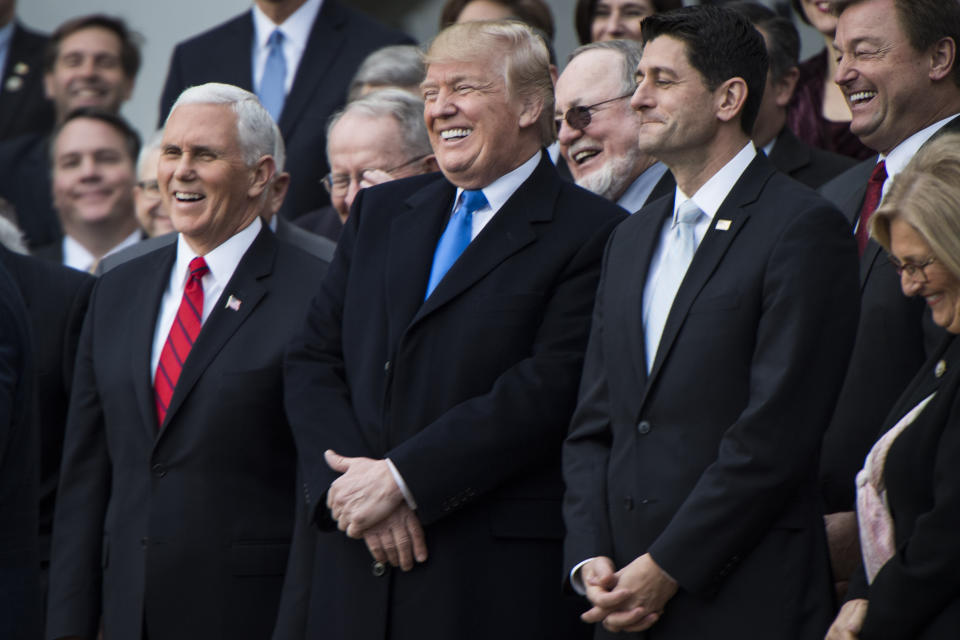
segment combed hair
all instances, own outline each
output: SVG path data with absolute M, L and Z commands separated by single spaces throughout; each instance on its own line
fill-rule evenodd
M 555 28 L 553 16 L 547 3 L 542 0 L 492 0 L 497 4 L 501 5 L 510 12 L 512 17 L 542 32 L 548 41 L 552 41 L 555 34 Z M 447 0 L 441 12 L 440 25 L 441 30 L 457 22 L 458 17 L 463 10 L 472 0 Z
M 576 57 L 590 51 L 605 50 L 611 51 L 620 55 L 622 61 L 621 78 L 621 89 L 624 93 L 636 90 L 636 70 L 642 55 L 642 46 L 639 42 L 632 40 L 610 40 L 590 43 L 579 47 L 572 52 L 567 60 L 568 64 Z
M 641 26 L 643 41 L 647 43 L 660 36 L 668 36 L 683 42 L 689 64 L 701 74 L 707 87 L 712 91 L 731 78 L 741 78 L 746 82 L 748 92 L 741 114 L 740 124 L 744 133 L 750 136 L 760 107 L 768 68 L 768 58 L 764 39 L 743 15 L 721 6 L 702 5 L 683 8 L 646 17 Z
M 350 83 L 346 100 L 351 101 L 359 98 L 365 85 L 375 88 L 398 87 L 419 87 L 425 76 L 425 68 L 422 51 L 414 45 L 391 45 L 377 50 L 368 55 L 361 64 Z
M 433 153 L 423 117 L 424 111 L 424 101 L 402 90 L 389 88 L 372 92 L 350 103 L 331 117 L 328 123 L 326 135 L 329 144 L 330 134 L 336 124 L 347 114 L 360 115 L 369 118 L 392 118 L 397 122 L 403 141 L 404 151 L 414 157 L 423 156 Z
M 46 43 L 43 55 L 43 66 L 45 74 L 53 71 L 58 57 L 61 42 L 67 37 L 79 31 L 91 28 L 101 28 L 115 33 L 121 42 L 120 63 L 126 77 L 131 79 L 135 77 L 141 65 L 141 54 L 139 49 L 142 39 L 140 35 L 130 30 L 122 19 L 104 14 L 93 14 L 74 18 L 60 25 L 50 36 Z
M 960 47 L 960 2 L 956 0 L 893 0 L 898 21 L 913 49 L 918 52 L 924 52 L 942 38 L 951 38 L 956 47 Z M 834 0 L 833 11 L 837 16 L 848 8 L 865 0 Z M 960 87 L 960 62 L 955 58 L 952 70 L 953 82 Z
M 870 233 L 886 250 L 890 252 L 890 225 L 897 218 L 913 227 L 930 246 L 937 261 L 944 265 L 955 277 L 960 278 L 960 134 L 950 133 L 937 136 L 926 143 L 903 170 L 894 177 L 881 205 L 872 215 L 870 221 Z
M 543 104 L 539 124 L 541 141 L 544 146 L 551 144 L 555 138 L 553 85 L 549 66 L 549 54 L 544 40 L 529 25 L 514 21 L 478 21 L 452 24 L 436 36 L 425 55 L 426 66 L 436 63 L 457 62 L 467 63 L 491 59 L 495 52 L 503 52 L 505 85 L 510 95 L 525 101 L 537 101 Z
M 767 49 L 770 73 L 774 81 L 782 80 L 790 70 L 799 64 L 800 40 L 798 32 L 792 21 L 779 15 L 768 7 L 752 2 L 731 2 L 724 5 L 730 9 L 736 11 L 747 18 L 757 29 L 761 31 L 761 35 L 766 34 Z
M 141 175 L 148 157 L 151 152 L 160 150 L 162 145 L 163 135 L 163 130 L 159 130 L 155 132 L 141 148 L 136 161 L 136 170 L 137 176 Z
M 132 165 L 139 156 L 141 143 L 139 134 L 123 117 L 116 113 L 97 107 L 79 107 L 70 112 L 54 129 L 49 139 L 49 156 L 51 160 L 51 167 L 55 167 L 54 144 L 60 133 L 69 122 L 78 119 L 87 119 L 99 121 L 115 129 L 123 137 L 125 149 L 130 159 Z
M 580 44 L 586 44 L 592 42 L 591 28 L 596 12 L 597 0 L 578 0 L 575 7 L 574 16 L 575 27 L 579 40 Z M 655 12 L 658 13 L 675 9 L 683 6 L 683 0 L 654 0 L 652 4 Z
M 277 129 L 272 118 L 253 93 L 232 85 L 217 83 L 209 83 L 191 87 L 182 92 L 173 105 L 167 118 L 167 123 L 177 107 L 189 104 L 216 104 L 230 107 L 237 116 L 238 139 L 247 166 L 252 167 L 265 155 L 272 155 L 276 147 Z

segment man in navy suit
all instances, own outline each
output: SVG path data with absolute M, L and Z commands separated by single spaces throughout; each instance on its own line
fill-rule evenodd
M 411 43 L 407 36 L 384 26 L 334 0 L 257 0 L 251 10 L 178 45 L 173 53 L 160 105 L 161 125 L 177 95 L 187 87 L 208 82 L 225 82 L 253 91 L 268 105 L 273 89 L 281 92 L 275 105 L 268 109 L 280 127 L 287 145 L 288 169 L 292 177 L 290 190 L 280 214 L 290 219 L 330 203 L 320 181 L 329 172 L 324 155 L 327 118 L 343 104 L 349 83 L 356 69 L 369 53 L 386 45 Z M 271 57 L 272 38 L 278 40 L 276 53 Z
M 28 29 L 15 19 L 16 0 L 4 0 L 0 5 L 0 75 L 0 140 L 31 133 L 47 133 L 54 124 L 53 105 L 44 94 L 42 59 L 47 40 L 46 36 Z
M 564 449 L 566 560 L 572 586 L 594 605 L 582 618 L 598 624 L 597 633 L 651 630 L 650 636 L 663 639 L 822 638 L 833 611 L 816 477 L 819 442 L 846 366 L 857 318 L 855 247 L 843 217 L 815 192 L 779 173 L 749 139 L 762 94 L 767 64 L 763 38 L 746 19 L 726 8 L 704 5 L 651 16 L 643 21 L 644 48 L 632 103 L 641 116 L 640 148 L 665 162 L 676 178 L 676 192 L 651 204 L 616 228 L 605 253 L 578 405 Z
M 285 345 L 302 322 L 322 264 L 319 259 L 275 239 L 259 218 L 270 204 L 275 132 L 270 116 L 251 93 L 226 85 L 204 85 L 187 90 L 175 105 L 164 132 L 158 178 L 165 205 L 180 236 L 176 243 L 125 263 L 100 277 L 94 289 L 79 346 L 55 520 L 46 636 L 95 638 L 101 624 L 105 637 L 166 639 L 267 638 L 274 626 L 292 530 L 295 502 L 295 449 L 282 406 L 281 365 Z
M 441 31 L 427 55 L 425 122 L 441 173 L 416 176 L 364 189 L 357 194 L 327 278 L 310 311 L 305 336 L 291 347 L 285 370 L 286 400 L 304 477 L 303 502 L 315 557 L 309 573 L 307 636 L 344 640 L 401 639 L 578 638 L 588 630 L 576 624 L 577 601 L 561 595 L 560 447 L 573 406 L 603 246 L 613 225 L 626 215 L 613 204 L 561 180 L 543 148 L 553 138 L 553 90 L 546 47 L 530 28 L 521 24 L 469 22 Z M 305 564 L 294 555 L 291 567 Z

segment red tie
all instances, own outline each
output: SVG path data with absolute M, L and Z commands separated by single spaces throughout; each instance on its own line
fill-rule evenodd
M 162 349 L 155 377 L 155 397 L 158 423 L 158 427 L 163 424 L 172 395 L 187 356 L 201 329 L 204 296 L 201 279 L 209 270 L 203 257 L 196 257 L 189 264 L 189 274 L 182 299 L 175 319 Z
M 859 255 L 862 256 L 869 238 L 869 219 L 880 203 L 883 185 L 887 177 L 885 166 L 885 161 L 880 161 L 875 167 L 869 179 L 863 204 L 859 216 L 859 224 L 855 233 Z

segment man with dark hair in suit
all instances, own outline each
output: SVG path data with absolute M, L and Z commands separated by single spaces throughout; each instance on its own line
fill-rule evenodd
M 44 133 L 49 131 L 54 122 L 53 105 L 44 94 L 42 58 L 47 39 L 45 35 L 27 29 L 15 18 L 16 0 L 0 0 L 0 75 L 0 140 L 31 133 Z
M 292 345 L 285 367 L 286 401 L 304 476 L 305 519 L 315 548 L 306 635 L 341 640 L 538 638 L 576 638 L 588 631 L 576 624 L 579 602 L 561 595 L 557 578 L 561 555 L 559 452 L 575 397 L 603 246 L 622 209 L 561 179 L 542 148 L 553 138 L 553 89 L 546 46 L 528 26 L 512 22 L 466 22 L 447 27 L 430 46 L 423 89 L 427 130 L 441 173 L 396 180 L 358 192 L 332 264 L 310 312 L 305 336 Z
M 893 176 L 903 169 L 924 143 L 940 131 L 960 131 L 960 64 L 956 55 L 960 39 L 960 2 L 936 0 L 851 0 L 837 4 L 838 21 L 835 45 L 840 61 L 835 79 L 848 100 L 852 115 L 850 129 L 867 146 L 880 152 L 824 185 L 820 192 L 842 209 L 856 235 L 860 252 L 860 298 L 862 311 L 850 367 L 824 441 L 821 474 L 835 579 L 842 584 L 860 560 L 854 508 L 855 478 L 891 407 L 926 358 L 926 352 L 940 341 L 944 331 L 932 324 L 923 298 L 906 298 L 901 294 L 900 278 L 878 243 L 867 238 L 868 216 L 876 209 Z
M 777 171 L 750 140 L 768 68 L 763 39 L 744 17 L 722 7 L 700 6 L 652 16 L 643 21 L 644 48 L 632 104 L 641 117 L 640 149 L 661 159 L 676 177 L 676 192 L 651 204 L 616 229 L 606 249 L 578 403 L 564 450 L 566 561 L 572 586 L 594 605 L 582 618 L 598 624 L 597 633 L 647 630 L 661 639 L 822 638 L 833 611 L 816 474 L 822 427 L 831 412 L 853 339 L 857 313 L 855 247 L 842 216 L 816 193 Z
M 287 558 L 296 501 L 294 444 L 282 407 L 281 364 L 285 345 L 303 320 L 322 263 L 305 252 L 277 241 L 260 219 L 272 196 L 275 132 L 271 118 L 253 95 L 234 86 L 207 84 L 184 91 L 165 126 L 158 177 L 164 202 L 179 233 L 177 243 L 130 261 L 104 274 L 96 284 L 80 340 L 55 519 L 47 638 L 95 638 L 102 621 L 104 637 L 152 639 L 267 638 L 273 629 Z
M 566 67 L 556 82 L 556 124 L 560 152 L 578 185 L 618 204 L 629 213 L 637 211 L 647 203 L 673 191 L 675 184 L 666 166 L 636 148 L 641 119 L 628 103 L 635 88 L 634 73 L 642 52 L 641 44 L 631 40 L 615 40 L 592 43 L 578 48 L 571 54 Z
M 77 17 L 61 25 L 49 38 L 43 57 L 44 85 L 47 97 L 53 101 L 57 123 L 62 123 L 70 112 L 82 107 L 98 108 L 117 114 L 121 105 L 130 97 L 141 60 L 136 37 L 120 19 L 99 14 Z M 17 137 L 0 143 L 0 195 L 13 205 L 17 213 L 17 224 L 24 232 L 30 249 L 60 240 L 61 231 L 52 200 L 48 131 Z
M 256 0 L 250 10 L 213 29 L 177 45 L 172 55 L 160 107 L 161 125 L 177 95 L 187 87 L 208 82 L 227 82 L 256 93 L 280 127 L 287 145 L 291 186 L 280 215 L 290 219 L 330 203 L 320 181 L 329 170 L 324 156 L 326 123 L 329 116 L 343 104 L 349 82 L 358 66 L 369 53 L 386 45 L 411 43 L 410 38 L 342 5 L 340 0 Z
M 855 164 L 853 159 L 812 147 L 798 139 L 787 126 L 787 107 L 793 96 L 799 77 L 798 61 L 800 45 L 799 35 L 792 21 L 777 14 L 766 6 L 751 2 L 734 2 L 726 6 L 744 15 L 764 37 L 769 61 L 769 66 L 762 100 L 752 136 L 755 145 L 764 152 L 777 169 L 811 188 L 817 188 Z

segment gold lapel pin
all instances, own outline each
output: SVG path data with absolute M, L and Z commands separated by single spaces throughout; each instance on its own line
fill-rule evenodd
M 25 75 L 29 72 L 30 68 L 28 64 L 22 61 L 15 64 L 12 69 L 13 73 L 17 75 Z
M 19 76 L 10 76 L 6 81 L 4 85 L 5 90 L 13 92 L 19 91 L 23 85 L 23 79 Z
M 716 224 L 715 228 L 720 231 L 726 231 L 730 229 L 732 221 L 728 219 L 719 219 Z
M 945 360 L 940 359 L 937 363 L 934 370 L 934 374 L 936 378 L 941 378 L 946 371 L 946 364 Z

